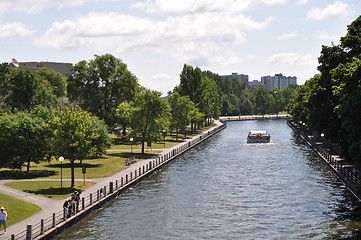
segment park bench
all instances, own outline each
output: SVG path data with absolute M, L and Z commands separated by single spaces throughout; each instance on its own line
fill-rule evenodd
M 134 158 L 129 158 L 125 160 L 125 165 L 128 166 L 132 164 L 137 162 L 138 161 Z

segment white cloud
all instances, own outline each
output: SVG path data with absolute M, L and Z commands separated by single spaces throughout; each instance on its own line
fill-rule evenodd
M 268 64 L 279 65 L 302 65 L 300 66 L 309 65 L 313 65 L 318 62 L 317 61 L 317 57 L 313 54 L 300 54 L 292 52 L 287 52 L 283 53 L 278 53 L 273 55 L 268 58 L 267 62 Z
M 175 0 L 148 0 L 135 3 L 131 7 L 144 10 L 150 13 L 154 13 L 171 16 L 177 15 L 181 15 L 193 13 L 210 12 L 237 12 L 249 10 L 261 6 L 269 6 L 277 4 L 284 4 L 288 0 L 181 0 L 183 1 Z
M 316 37 L 318 39 L 323 39 L 332 41 L 336 41 L 335 42 L 339 40 L 340 39 L 340 35 L 336 34 L 331 34 L 324 32 L 319 32 Z
M 143 53 L 161 55 L 167 55 L 177 59 L 178 61 L 192 63 L 200 66 L 209 63 L 230 64 L 241 61 L 240 58 L 231 50 L 231 46 L 240 44 L 246 41 L 246 36 L 248 31 L 265 29 L 274 19 L 270 17 L 260 22 L 255 21 L 239 14 L 220 13 L 210 12 L 183 16 L 169 17 L 163 21 L 159 21 L 130 15 L 124 15 L 116 13 L 98 13 L 92 12 L 84 16 L 62 22 L 55 22 L 50 29 L 48 29 L 42 37 L 36 39 L 35 44 L 40 47 L 50 47 L 62 49 L 86 47 L 96 49 L 103 49 L 116 48 L 119 53 Z
M 22 38 L 32 36 L 35 32 L 35 30 L 33 26 L 28 26 L 22 23 L 16 22 L 12 22 L 10 23 L 0 24 L 0 39 L 17 38 Z
M 310 1 L 308 0 L 299 0 L 295 3 L 298 5 L 304 5 Z
M 53 6 L 56 6 L 60 8 L 70 6 L 75 6 L 82 5 L 88 2 L 92 2 L 101 1 L 99 0 L 28 0 L 24 1 L 18 0 L 1 0 L 0 16 L 4 15 L 5 14 L 16 12 L 26 12 L 24 13 L 32 14 L 40 12 L 44 10 Z
M 297 36 L 297 32 L 296 31 L 292 31 L 294 32 L 286 33 L 285 33 L 280 36 L 276 38 L 279 40 L 285 40 L 293 38 Z
M 318 8 L 314 8 L 309 11 L 307 15 L 306 20 L 321 20 L 331 18 L 341 18 L 349 15 L 350 13 L 349 5 L 348 4 L 341 1 L 336 1 L 335 3 L 328 5 L 323 9 Z

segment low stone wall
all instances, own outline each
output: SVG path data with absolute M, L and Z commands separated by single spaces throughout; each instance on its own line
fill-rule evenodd
M 27 228 L 23 231 L 17 234 L 13 234 L 8 240 L 12 239 L 16 240 L 51 239 L 66 229 L 77 223 L 90 213 L 106 204 L 128 188 L 140 181 L 145 177 L 153 173 L 157 170 L 170 162 L 180 155 L 204 141 L 225 128 L 227 127 L 224 123 L 203 133 L 190 141 L 183 142 L 178 147 L 171 149 L 171 151 L 167 153 L 149 161 L 144 165 L 117 180 L 112 182 L 87 196 L 82 198 L 80 204 L 79 202 L 78 210 L 75 214 L 69 217 L 67 216 L 66 211 L 61 211 L 57 213 L 54 213 L 46 219 L 42 219 L 40 222 L 33 225 L 27 225 Z
M 220 117 L 220 119 L 222 122 L 233 121 L 242 121 L 253 120 L 257 120 L 280 119 L 285 119 L 289 117 L 289 115 L 287 114 L 282 114 L 278 115 L 244 115 L 236 116 L 224 116 Z

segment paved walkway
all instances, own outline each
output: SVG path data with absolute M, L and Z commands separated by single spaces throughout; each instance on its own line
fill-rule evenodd
M 61 211 L 65 199 L 61 200 L 55 200 L 40 196 L 28 193 L 5 186 L 4 183 L 8 182 L 19 181 L 50 181 L 51 179 L 22 179 L 20 180 L 0 180 L 0 192 L 7 195 L 29 202 L 38 206 L 42 208 L 41 211 L 24 220 L 13 225 L 8 227 L 6 233 L 0 236 L 0 240 L 6 239 L 10 238 L 12 234 L 15 234 L 25 230 L 27 225 L 31 224 L 32 225 L 41 221 L 41 219 L 45 219 L 49 217 L 54 213 Z M 104 178 L 88 179 L 86 181 L 91 181 L 97 183 L 92 186 L 86 189 L 82 192 L 81 196 L 89 196 L 90 193 L 94 193 L 101 188 L 109 184 L 109 182 L 114 182 L 124 177 L 131 172 L 133 172 L 141 167 L 146 166 L 149 162 L 154 160 L 156 158 L 152 158 L 147 160 L 139 161 L 131 165 L 126 169 L 117 173 L 112 176 Z M 184 141 L 170 148 L 166 149 L 158 149 L 163 151 L 159 155 L 165 154 L 175 149 L 180 145 L 184 143 Z M 199 134 L 190 139 L 186 139 L 185 142 L 191 141 L 196 138 L 202 134 Z M 216 120 L 215 122 L 217 126 L 222 125 L 222 123 Z M 84 179 L 75 179 L 82 182 Z M 59 179 L 52 179 L 52 180 L 59 181 Z M 0 230 L 1 234 L 4 231 Z M 8 218 L 12 218 L 9 215 Z

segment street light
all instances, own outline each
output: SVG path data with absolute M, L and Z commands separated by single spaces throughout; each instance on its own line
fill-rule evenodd
M 134 139 L 132 138 L 130 138 L 131 146 L 131 156 L 133 160 L 133 152 L 132 148 L 133 142 Z
M 62 193 L 62 162 L 64 161 L 64 157 L 60 156 L 58 160 L 60 161 L 61 165 L 61 195 Z
M 167 134 L 165 130 L 163 130 L 163 137 L 164 149 L 165 147 L 165 142 L 166 134 Z

